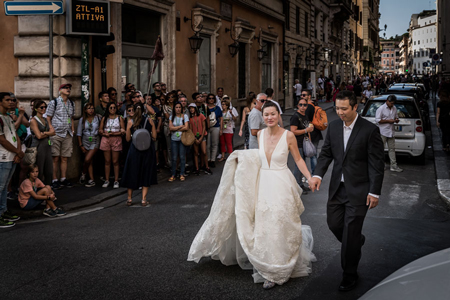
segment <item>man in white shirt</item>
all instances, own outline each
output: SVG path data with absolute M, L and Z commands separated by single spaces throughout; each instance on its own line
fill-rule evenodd
M 262 107 L 267 100 L 267 95 L 263 93 L 257 94 L 256 106 L 252 109 L 248 117 L 248 124 L 250 133 L 249 144 L 249 149 L 259 149 L 257 137 L 258 132 L 266 127 L 262 115 Z
M 300 99 L 302 91 L 302 86 L 299 81 L 299 79 L 295 79 L 295 85 L 293 86 L 295 93 L 295 100 L 294 107 L 297 107 L 297 105 Z
M 364 103 L 368 100 L 373 96 L 373 91 L 371 90 L 371 86 L 369 85 L 366 90 L 364 90 L 362 94 L 363 94 L 364 102 Z
M 379 127 L 382 140 L 384 145 L 388 144 L 388 150 L 390 161 L 390 170 L 394 172 L 401 172 L 404 170 L 397 166 L 395 151 L 394 123 L 398 123 L 399 120 L 395 103 L 397 99 L 395 95 L 389 95 L 385 104 L 381 105 L 377 110 L 375 120 Z
M 216 101 L 216 106 L 219 106 L 221 109 L 221 102 L 224 94 L 224 90 L 223 87 L 219 87 L 217 88 Z

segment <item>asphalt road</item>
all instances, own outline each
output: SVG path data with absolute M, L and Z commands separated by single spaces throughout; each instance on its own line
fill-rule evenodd
M 327 227 L 325 214 L 329 173 L 325 176 L 321 191 L 302 196 L 306 210 L 302 216 L 303 223 L 311 226 L 315 237 L 314 252 L 319 260 L 313 264 L 313 273 L 309 277 L 290 280 L 285 284 L 268 291 L 263 290 L 261 284 L 253 284 L 251 271 L 243 271 L 237 266 L 225 266 L 208 258 L 198 264 L 186 261 L 191 242 L 208 215 L 219 182 L 222 165 L 215 169 L 213 176 L 188 177 L 186 182 L 162 183 L 151 188 L 150 207 L 142 208 L 136 193 L 135 205 L 126 208 L 124 195 L 60 219 L 44 219 L 18 223 L 15 227 L 0 231 L 1 244 L 0 251 L 1 262 L 0 287 L 1 299 L 232 299 L 356 299 L 398 268 L 424 255 L 450 247 L 449 213 L 437 194 L 431 149 L 427 149 L 426 165 L 417 165 L 406 158 L 399 158 L 399 166 L 405 170 L 402 174 L 386 171 L 382 194 L 379 206 L 368 213 L 363 230 L 367 237 L 359 270 L 360 282 L 355 290 L 345 293 L 336 291 L 341 279 L 340 256 L 340 245 Z M 329 112 L 329 119 L 337 118 L 334 113 Z

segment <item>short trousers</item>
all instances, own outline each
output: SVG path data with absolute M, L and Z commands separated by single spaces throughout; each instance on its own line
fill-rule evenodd
M 100 138 L 101 137 L 97 136 L 92 137 L 92 141 L 89 141 L 89 136 L 83 135 L 82 138 L 82 143 L 84 148 L 89 151 L 90 150 L 98 149 L 100 146 Z
M 105 151 L 109 151 L 111 150 L 117 152 L 122 151 L 122 137 L 120 136 L 111 136 L 109 137 L 102 137 L 100 145 L 100 150 Z
M 205 141 L 206 143 L 206 136 L 204 136 L 202 140 L 201 141 L 201 142 Z M 195 139 L 199 140 L 201 139 L 197 138 Z
M 41 204 L 44 200 L 38 200 L 30 196 L 30 197 L 27 203 L 23 209 L 26 210 L 32 210 Z M 43 188 L 38 188 L 37 191 L 41 190 Z
M 52 156 L 55 157 L 71 157 L 73 152 L 73 137 L 69 134 L 68 133 L 65 137 L 61 137 L 56 135 L 50 137 L 51 142 Z

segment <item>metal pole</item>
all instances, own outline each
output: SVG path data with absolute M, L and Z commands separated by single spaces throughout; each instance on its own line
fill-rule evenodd
M 107 89 L 107 76 L 106 71 L 107 73 L 106 64 L 106 58 L 101 58 L 101 75 L 102 91 L 106 91 Z
M 53 16 L 49 14 L 49 100 L 51 101 L 53 98 Z

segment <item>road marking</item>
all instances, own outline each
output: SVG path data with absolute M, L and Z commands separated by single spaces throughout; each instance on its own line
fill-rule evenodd
M 189 204 L 181 206 L 181 208 L 199 208 L 197 207 L 204 208 L 208 208 L 211 206 L 207 205 L 200 205 L 192 204 Z
M 389 195 L 389 205 L 394 206 L 398 206 L 405 207 L 415 205 L 419 203 L 419 199 L 421 187 L 417 185 L 394 184 L 391 189 Z
M 97 207 L 95 208 L 89 209 L 77 212 L 72 213 L 68 213 L 67 215 L 60 217 L 56 217 L 50 218 L 46 217 L 41 219 L 25 221 L 21 221 L 16 224 L 25 224 L 38 223 L 50 221 L 54 221 L 64 219 L 75 217 L 81 215 L 86 214 L 104 209 L 104 207 Z

